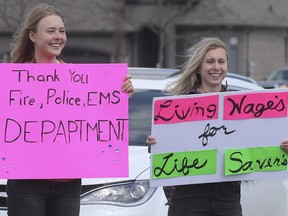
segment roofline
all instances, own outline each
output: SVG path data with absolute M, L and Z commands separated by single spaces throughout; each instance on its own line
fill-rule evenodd
M 198 23 L 200 24 L 186 23 L 175 23 L 175 27 L 186 27 L 200 28 L 215 27 L 225 28 L 223 29 L 231 28 L 241 28 L 245 29 L 250 28 L 256 28 L 271 29 L 276 29 L 281 28 L 279 29 L 287 28 L 288 30 L 288 22 L 287 25 L 283 25 L 275 24 L 276 25 L 270 24 L 260 24 L 254 23 L 248 24 L 238 23 L 240 24 L 230 23 L 225 23 L 227 24 L 219 23 L 204 24 Z

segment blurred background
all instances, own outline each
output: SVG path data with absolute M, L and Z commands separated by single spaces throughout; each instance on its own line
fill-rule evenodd
M 288 61 L 288 0 L 282 0 L 155 0 L 46 0 L 45 3 L 51 4 L 61 11 L 64 16 L 68 41 L 61 57 L 64 61 L 74 63 L 98 63 L 127 62 L 130 67 L 156 67 L 173 68 L 181 64 L 185 60 L 183 56 L 185 51 L 193 44 L 206 37 L 218 37 L 226 43 L 229 51 L 229 66 L 230 72 L 250 77 L 258 81 L 264 80 L 274 71 L 287 65 Z M 28 11 L 35 5 L 44 2 L 39 0 L 0 0 L 0 62 L 9 62 L 9 56 L 13 34 L 17 29 Z

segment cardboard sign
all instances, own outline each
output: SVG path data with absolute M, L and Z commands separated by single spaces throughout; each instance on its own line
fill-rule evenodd
M 120 89 L 127 72 L 127 64 L 1 64 L 0 95 L 0 164 L 0 178 L 15 179 L 83 178 L 96 177 L 117 177 L 128 176 L 128 95 Z

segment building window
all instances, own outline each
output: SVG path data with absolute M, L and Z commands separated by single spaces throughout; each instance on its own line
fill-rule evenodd
M 285 65 L 288 65 L 288 36 L 286 36 L 284 37 L 284 41 L 285 45 L 284 43 L 285 51 L 284 49 L 285 55 L 284 53 L 285 57 Z
M 232 37 L 230 37 L 230 42 L 229 59 L 229 72 L 235 73 L 239 73 L 238 68 L 238 60 L 239 54 L 238 41 L 238 37 L 234 36 Z

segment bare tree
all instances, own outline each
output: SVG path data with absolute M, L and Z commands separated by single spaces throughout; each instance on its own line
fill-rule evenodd
M 1 25 L 5 30 L 15 32 L 18 27 L 22 20 L 23 20 L 24 16 L 28 3 L 29 0 L 12 1 L 10 0 L 0 0 L 0 18 L 2 21 Z
M 114 39 L 115 47 L 114 62 L 120 62 L 125 61 L 123 51 L 124 32 L 123 28 L 124 20 L 124 7 L 125 5 L 124 0 L 117 0 L 113 5 L 111 8 L 114 15 L 113 19 L 114 29 Z
M 148 26 L 157 36 L 158 34 L 159 41 L 158 52 L 158 56 L 157 67 L 162 67 L 164 66 L 165 56 L 165 45 L 166 41 L 167 27 L 177 18 L 184 14 L 188 11 L 190 10 L 198 4 L 200 0 L 191 0 L 181 1 L 181 2 L 177 0 L 158 0 L 157 10 L 158 12 L 158 25 L 152 25 Z M 168 16 L 167 17 L 167 12 L 166 14 L 164 9 L 168 7 L 173 7 L 173 11 L 172 9 Z
M 125 61 L 126 56 L 123 52 L 123 45 L 125 29 L 125 25 L 127 24 L 124 18 L 124 14 L 125 0 L 92 0 L 91 5 L 91 7 L 92 11 L 96 7 L 106 14 L 110 21 L 106 22 L 111 24 L 111 29 L 110 29 L 113 34 L 114 40 L 114 52 L 112 58 L 112 62 L 120 62 Z
M 26 14 L 31 8 L 37 4 L 42 3 L 44 3 L 40 0 L 0 0 L 0 27 L 1 27 L 7 31 L 15 32 L 17 30 L 21 23 L 24 19 Z M 46 3 L 49 4 L 53 5 L 57 3 L 57 0 L 47 0 Z M 60 1 L 64 4 L 65 4 L 65 0 Z

